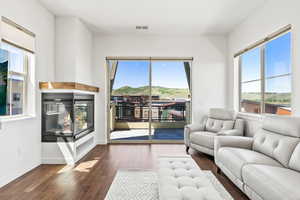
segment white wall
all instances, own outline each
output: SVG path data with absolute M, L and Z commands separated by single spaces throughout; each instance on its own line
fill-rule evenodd
M 75 18 L 67 17 L 55 17 L 55 80 L 61 82 L 65 81 L 74 82 L 76 81 L 76 56 L 77 52 L 76 39 L 76 33 L 77 33 L 76 29 L 77 27 Z
M 1 159 L 0 170 L 0 187 L 37 166 L 41 163 L 41 139 L 40 94 L 37 87 L 36 90 L 36 105 L 37 116 L 33 118 L 7 122 L 3 122 L 0 132 L 0 155 Z M 27 28 L 36 34 L 36 83 L 40 80 L 47 81 L 54 81 L 54 16 L 36 2 L 36 0 L 0 0 L 0 15 L 6 17 Z
M 92 84 L 92 68 L 91 63 L 93 38 L 92 34 L 89 30 L 78 18 L 72 17 L 56 17 L 56 37 L 55 41 L 56 57 L 56 73 L 55 80 L 57 81 L 76 82 L 88 84 Z
M 92 62 L 93 40 L 93 36 L 89 29 L 79 20 L 78 23 L 78 30 L 77 43 L 78 45 L 77 50 L 76 71 L 76 81 L 80 83 L 83 83 L 93 85 L 92 68 Z
M 238 85 L 237 75 L 238 69 L 233 64 L 233 55 L 240 50 L 276 31 L 286 25 L 290 24 L 293 26 L 292 35 L 292 71 L 293 75 L 292 86 L 292 107 L 294 115 L 300 115 L 300 58 L 300 19 L 299 15 L 300 1 L 296 0 L 282 1 L 284 0 L 270 0 L 262 7 L 246 19 L 243 23 L 238 26 L 229 34 L 228 43 L 229 48 L 227 77 L 227 101 L 228 107 L 234 108 L 236 106 L 234 102 L 237 102 L 238 94 L 238 90 L 237 83 Z
M 226 38 L 221 36 L 201 37 L 193 37 L 185 36 L 181 37 L 161 36 L 103 36 L 99 35 L 95 36 L 93 65 L 94 67 L 94 83 L 101 88 L 99 96 L 96 101 L 96 129 L 99 143 L 106 143 L 106 115 L 105 117 L 106 109 L 105 103 L 106 97 L 106 80 L 105 57 L 108 56 L 165 56 L 184 57 L 190 56 L 194 57 L 194 60 L 192 68 L 193 100 L 193 109 L 194 121 L 200 120 L 199 119 L 200 114 L 206 111 L 211 107 L 224 107 L 226 103 L 225 100 L 225 74 L 227 58 L 226 49 Z

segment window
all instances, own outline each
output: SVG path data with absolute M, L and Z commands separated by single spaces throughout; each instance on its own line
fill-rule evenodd
M 14 47 L 2 42 L 0 52 L 0 73 L 1 71 L 0 80 L 0 116 L 4 116 L 19 115 L 25 114 L 26 110 L 26 101 L 28 70 L 29 61 L 30 57 L 29 53 Z
M 291 115 L 291 33 L 288 32 L 266 43 L 261 46 L 246 52 L 239 56 L 240 62 L 240 109 L 242 112 L 259 113 L 266 113 L 284 115 Z

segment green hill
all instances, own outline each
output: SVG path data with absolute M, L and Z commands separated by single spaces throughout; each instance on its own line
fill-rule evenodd
M 291 101 L 291 93 L 274 93 L 266 92 L 265 95 L 265 102 L 270 104 L 289 105 Z M 242 93 L 242 99 L 254 101 L 259 102 L 261 101 L 261 95 L 260 93 L 256 93 L 252 92 L 253 93 Z
M 169 88 L 157 86 L 153 86 L 152 89 L 152 95 L 158 96 L 162 99 L 181 98 L 188 98 L 189 91 L 188 89 L 176 88 Z M 143 95 L 149 95 L 149 93 L 150 87 L 148 86 L 139 87 L 135 88 L 129 86 L 126 86 L 113 90 L 112 95 L 115 96 L 119 96 L 126 95 L 130 96 Z

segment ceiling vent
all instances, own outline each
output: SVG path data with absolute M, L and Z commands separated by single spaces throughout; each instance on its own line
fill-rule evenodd
M 148 26 L 136 26 L 136 29 L 139 30 L 148 30 Z

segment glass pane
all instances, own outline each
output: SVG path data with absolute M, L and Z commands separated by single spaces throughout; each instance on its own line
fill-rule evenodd
M 7 95 L 8 91 L 9 91 L 7 78 L 8 70 L 8 51 L 0 49 L 0 116 L 7 115 L 9 114 L 9 106 L 7 103 L 7 99 L 9 98 Z
M 75 134 L 78 134 L 83 131 L 89 128 L 92 128 L 93 124 L 93 103 L 91 102 L 82 102 L 78 101 L 75 105 Z
M 247 81 L 260 79 L 260 73 L 261 69 L 260 64 L 260 50 L 261 49 L 257 48 L 245 53 L 241 56 L 241 81 L 243 82 Z
M 242 112 L 259 113 L 261 112 L 261 81 L 253 81 L 255 82 L 242 83 L 241 94 L 241 110 Z
M 23 54 L 13 53 L 15 52 L 10 52 L 9 55 L 9 71 L 17 72 L 19 73 L 23 73 L 25 72 L 24 67 L 24 56 Z
M 174 61 L 157 61 L 152 63 L 152 93 L 153 97 L 152 106 L 152 138 L 156 140 L 183 140 L 184 131 L 184 127 L 188 122 L 189 118 L 186 116 L 189 112 L 190 96 L 189 82 L 190 70 L 190 62 Z
M 290 75 L 288 76 L 280 77 L 269 79 L 266 80 L 266 84 L 265 85 L 266 89 L 265 96 L 265 112 L 268 113 L 283 115 L 290 115 L 291 113 L 291 77 Z
M 6 43 L 4 41 L 1 45 L 2 48 L 9 52 L 8 58 L 9 62 L 9 71 L 17 72 L 19 73 L 23 73 L 25 72 L 24 65 L 25 60 L 24 62 L 25 55 L 26 53 L 22 50 Z
M 53 135 L 62 136 L 60 135 L 67 136 L 72 136 L 72 128 L 73 124 L 71 116 L 72 110 L 72 102 L 59 103 L 53 102 L 45 102 L 43 106 L 44 106 L 44 110 L 45 114 L 44 113 L 45 119 L 45 131 L 47 135 Z
M 12 115 L 22 114 L 23 113 L 24 99 L 24 79 L 22 76 L 10 75 L 9 77 L 10 83 L 11 99 L 10 97 L 11 102 L 9 103 L 11 103 Z
M 110 119 L 111 139 L 116 140 L 149 140 L 149 101 L 150 97 L 149 76 L 150 71 L 149 68 L 150 64 L 149 61 L 120 61 L 116 62 L 110 62 L 110 67 L 111 98 Z
M 274 76 L 291 73 L 291 33 L 288 33 L 278 38 L 267 43 L 265 49 L 265 77 L 269 77 Z

